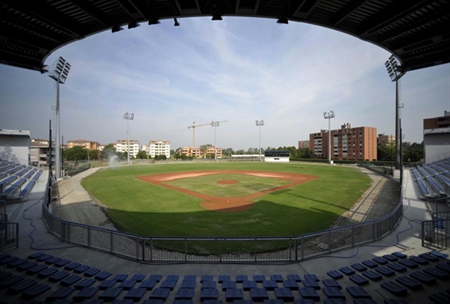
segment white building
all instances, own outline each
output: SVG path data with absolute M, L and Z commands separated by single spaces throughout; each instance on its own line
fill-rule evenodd
M 137 155 L 139 151 L 140 146 L 140 142 L 137 140 L 129 140 L 129 153 L 130 157 L 132 157 L 136 158 Z M 117 140 L 115 144 L 116 150 L 116 152 L 127 152 L 128 150 L 128 141 L 126 140 Z
M 30 131 L 26 130 L 18 130 L 0 129 L 0 159 L 7 161 L 21 164 L 26 166 L 30 165 L 30 144 L 31 142 Z
M 158 140 L 152 140 L 150 141 L 149 142 L 149 149 L 148 154 L 149 154 L 151 158 L 153 158 L 157 155 L 164 155 L 168 158 L 170 158 L 170 141 Z

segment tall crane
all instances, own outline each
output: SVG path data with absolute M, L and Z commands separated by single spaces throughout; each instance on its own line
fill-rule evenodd
M 197 127 L 208 126 L 208 125 L 211 126 L 212 124 L 213 123 L 209 123 L 197 125 L 195 124 L 195 120 L 192 124 L 193 125 L 188 126 L 188 129 L 193 129 L 193 146 L 194 148 L 196 143 L 195 136 L 195 130 Z M 220 121 L 220 123 L 227 122 L 228 122 L 227 120 L 225 121 Z

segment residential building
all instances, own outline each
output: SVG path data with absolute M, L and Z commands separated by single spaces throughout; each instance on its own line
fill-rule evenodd
M 395 143 L 395 135 L 385 135 L 384 133 L 382 134 L 378 134 L 378 143 Z
M 331 140 L 332 152 L 331 159 L 340 160 L 353 160 L 370 161 L 377 160 L 377 137 L 376 128 L 372 127 L 360 127 L 352 128 L 350 124 L 346 123 L 337 130 L 331 130 Z M 313 151 L 316 157 L 327 159 L 328 157 L 328 145 L 329 139 L 328 134 L 328 130 L 322 130 L 318 133 L 314 133 L 310 134 L 309 148 Z
M 149 147 L 148 154 L 149 154 L 152 159 L 156 156 L 164 155 L 168 158 L 170 158 L 170 141 L 160 140 L 150 140 L 149 143 Z
M 201 156 L 202 155 L 199 147 L 184 147 L 182 148 L 181 149 L 181 153 L 182 155 L 186 155 L 188 157 L 193 157 L 200 158 Z M 179 150 L 178 153 L 180 152 Z
M 209 154 L 210 154 L 214 155 L 215 151 L 216 150 L 216 158 L 222 158 L 223 154 L 222 153 L 222 148 L 216 147 L 216 149 L 215 149 L 214 147 L 208 147 L 206 151 L 206 155 Z
M 309 140 L 301 140 L 303 141 L 298 141 L 298 149 L 307 148 L 309 147 Z
M 438 161 L 443 159 L 450 158 L 450 111 L 444 111 L 444 116 L 441 116 L 433 118 L 428 118 L 423 120 L 424 148 L 424 155 L 425 163 L 430 163 Z
M 130 157 L 132 157 L 136 158 L 138 151 L 139 153 L 140 144 L 139 140 L 129 140 L 129 153 Z M 126 140 L 117 140 L 115 143 L 116 152 L 120 152 L 124 153 L 128 151 L 128 140 L 124 139 Z
M 100 146 L 100 143 L 80 139 L 82 140 L 75 140 L 69 141 L 67 142 L 67 146 L 69 149 L 74 147 L 76 146 L 80 146 L 86 149 L 91 150 L 99 150 Z

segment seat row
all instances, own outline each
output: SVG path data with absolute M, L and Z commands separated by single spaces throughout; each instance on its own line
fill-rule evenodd
M 163 303 L 170 298 L 176 303 L 192 303 L 200 301 L 206 304 L 229 302 L 240 304 L 247 304 L 256 302 L 271 303 L 293 302 L 298 303 L 314 303 L 324 297 L 324 303 L 345 303 L 349 298 L 355 303 L 376 303 L 371 292 L 363 287 L 371 282 L 381 282 L 380 286 L 396 297 L 404 297 L 407 293 L 407 288 L 413 293 L 422 288 L 422 284 L 435 284 L 437 280 L 448 280 L 450 273 L 450 262 L 439 251 L 410 257 L 398 252 L 336 269 L 326 272 L 330 278 L 320 280 L 316 274 L 290 274 L 283 276 L 279 274 L 265 275 L 237 275 L 233 277 L 229 275 L 203 275 L 198 278 L 194 275 L 186 275 L 182 278 L 175 274 L 163 276 L 158 274 L 116 274 L 40 252 L 24 258 L 0 254 L 0 290 L 6 290 L 7 295 L 19 295 L 24 300 L 34 300 L 44 297 L 46 302 L 70 303 L 74 302 L 93 303 L 111 302 L 116 303 L 131 303 L 143 300 L 143 303 Z M 428 295 L 429 299 L 437 303 L 448 303 L 450 289 Z M 384 303 L 407 303 L 403 299 L 393 298 Z M 383 280 L 383 277 L 395 277 L 395 281 Z M 411 276 L 396 276 L 406 272 Z

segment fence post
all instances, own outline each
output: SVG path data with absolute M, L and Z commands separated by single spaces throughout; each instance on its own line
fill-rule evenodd
M 355 225 L 353 225 L 352 228 L 352 247 L 356 246 L 355 245 Z
M 87 228 L 87 241 L 88 247 L 91 247 L 91 229 L 89 225 Z
M 111 254 L 113 252 L 114 242 L 113 237 L 114 235 L 112 230 L 111 229 L 110 236 L 110 250 Z
M 295 242 L 295 261 L 298 261 L 298 240 L 296 237 Z
M 187 263 L 187 238 L 185 238 L 185 263 Z
M 304 238 L 302 235 L 301 242 L 301 256 L 302 256 L 301 260 L 304 260 Z
M 220 254 L 219 258 L 219 262 L 222 263 L 222 253 L 223 241 L 224 240 L 220 241 L 220 249 L 219 256 Z M 216 239 L 217 241 L 217 238 Z

